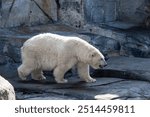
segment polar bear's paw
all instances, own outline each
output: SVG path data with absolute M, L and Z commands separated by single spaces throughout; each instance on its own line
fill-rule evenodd
M 57 83 L 67 83 L 69 81 L 65 79 L 59 80 L 57 80 L 55 79 Z
M 89 79 L 84 80 L 89 83 L 96 82 L 96 79 L 92 78 L 87 78 Z
M 46 80 L 46 77 L 42 75 L 39 79 L 40 80 Z
M 46 77 L 43 75 L 36 77 L 32 77 L 32 79 L 37 80 L 46 80 Z
M 23 82 L 24 81 L 27 80 L 27 77 L 26 77 L 20 73 L 19 72 L 19 76 Z
M 22 81 L 26 81 L 28 79 L 25 77 L 20 77 Z

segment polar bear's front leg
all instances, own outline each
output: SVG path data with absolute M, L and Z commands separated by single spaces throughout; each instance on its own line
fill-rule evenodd
M 37 69 L 33 71 L 32 70 L 31 77 L 32 75 L 32 79 L 37 80 L 45 80 L 46 78 L 43 74 L 42 70 L 41 69 Z
M 63 65 L 59 65 L 61 66 L 58 66 L 55 68 L 53 73 L 56 81 L 58 83 L 66 83 L 69 82 L 65 79 L 64 78 L 64 74 L 69 70 Z
M 81 79 L 82 79 L 87 82 L 96 82 L 96 79 L 91 78 L 91 76 L 89 74 L 89 65 L 81 62 L 80 61 L 77 65 L 78 73 Z

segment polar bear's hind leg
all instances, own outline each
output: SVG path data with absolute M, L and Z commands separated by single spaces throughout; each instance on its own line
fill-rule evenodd
M 21 64 L 18 68 L 18 73 L 19 77 L 23 80 L 24 80 L 28 79 L 26 77 L 32 72 L 32 68 L 26 66 L 22 64 L 22 66 Z

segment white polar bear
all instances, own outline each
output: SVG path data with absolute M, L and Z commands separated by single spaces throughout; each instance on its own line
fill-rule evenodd
M 44 33 L 46 34 L 40 34 L 31 38 L 26 41 L 21 49 L 22 61 L 22 65 L 18 67 L 18 72 L 19 76 L 22 80 L 26 80 L 26 77 L 31 73 L 32 78 L 36 80 L 40 80 L 45 79 L 42 70 L 54 70 L 53 74 L 57 83 L 65 83 L 68 81 L 64 79 L 64 74 L 75 65 L 77 65 L 78 73 L 81 79 L 82 79 L 87 82 L 94 82 L 97 80 L 92 78 L 91 78 L 89 74 L 89 65 L 96 69 L 103 67 L 107 64 L 104 59 L 104 57 L 99 50 L 94 47 L 87 42 L 77 37 L 60 36 L 60 35 L 48 33 Z

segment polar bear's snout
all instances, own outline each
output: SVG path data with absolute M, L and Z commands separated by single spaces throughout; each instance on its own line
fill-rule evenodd
M 108 66 L 107 65 L 107 63 L 105 61 L 104 67 Z
M 107 63 L 104 59 L 103 64 L 100 65 L 102 68 L 107 66 Z
M 105 59 L 101 59 L 99 67 L 102 68 L 107 66 L 107 61 L 106 63 Z

